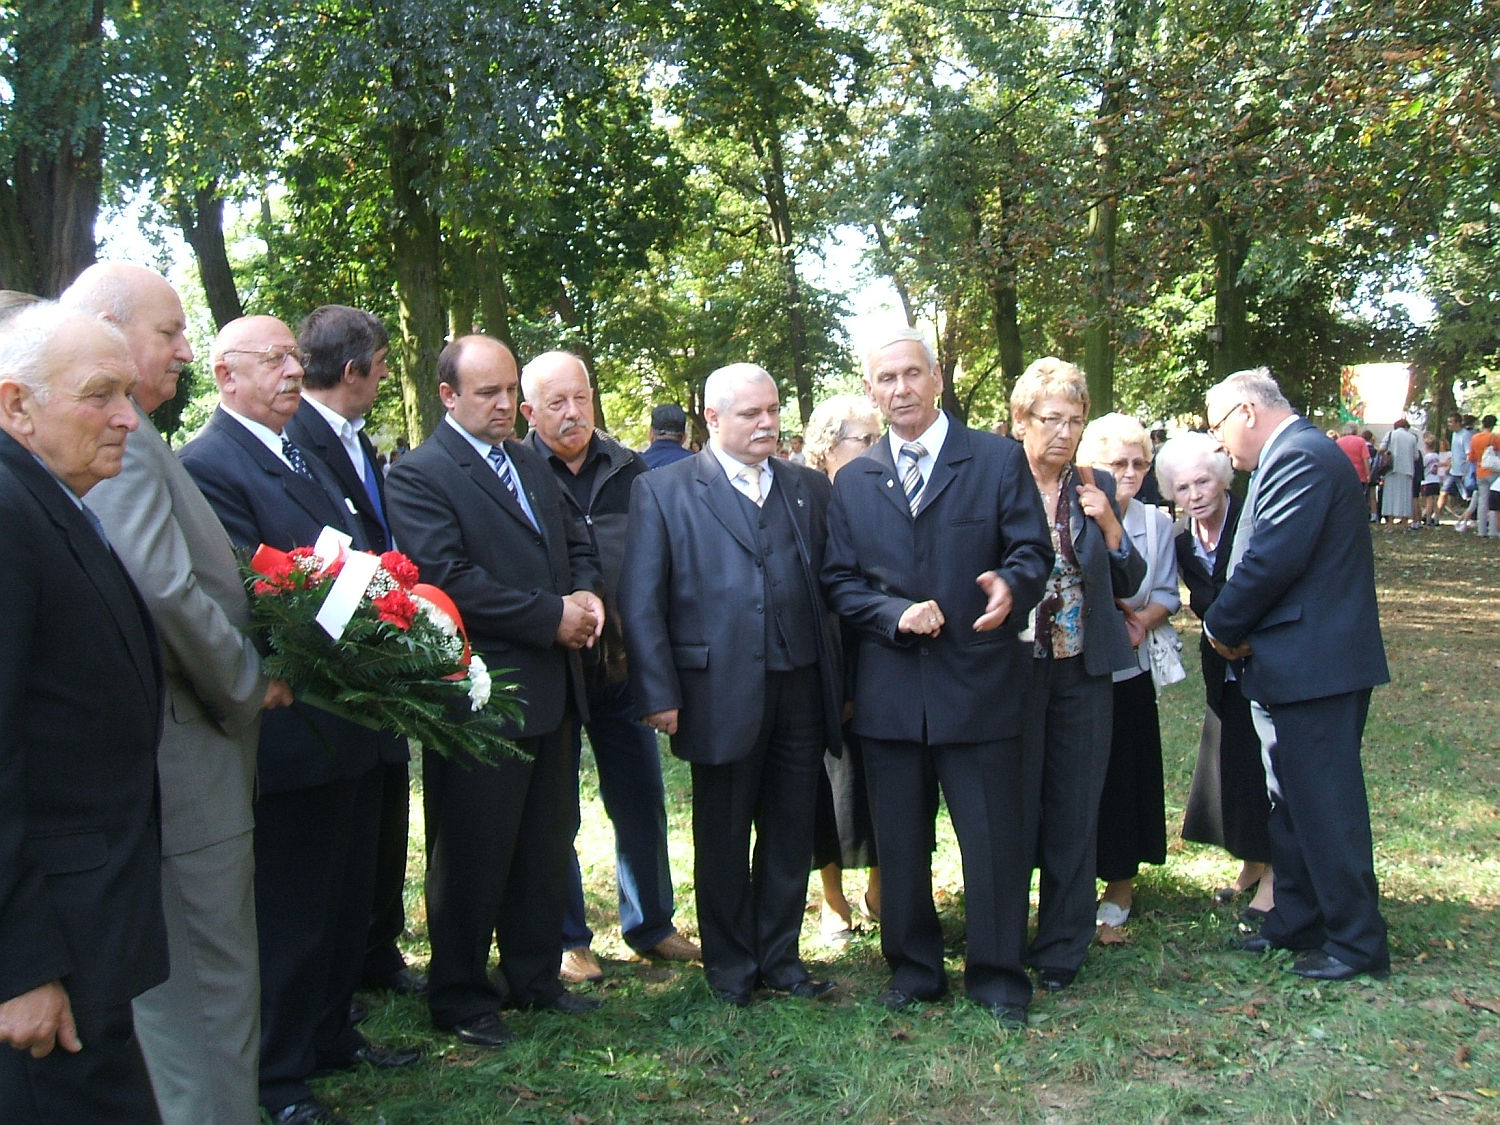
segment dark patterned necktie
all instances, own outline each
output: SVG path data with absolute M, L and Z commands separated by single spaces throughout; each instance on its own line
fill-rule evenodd
M 925 447 L 916 442 L 905 442 L 901 447 L 899 457 L 903 487 L 907 497 L 911 514 L 916 515 L 924 483 L 918 465 L 919 459 L 927 455 Z
M 312 479 L 312 475 L 299 449 L 286 436 L 282 434 L 281 441 L 283 455 L 296 473 L 304 478 Z
M 503 484 L 513 497 L 532 526 L 536 528 L 535 520 L 530 514 L 521 499 L 518 486 L 503 447 L 497 444 L 491 447 L 488 457 Z

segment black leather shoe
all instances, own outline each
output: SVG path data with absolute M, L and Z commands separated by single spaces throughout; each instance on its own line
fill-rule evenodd
M 276 1125 L 334 1125 L 347 1120 L 315 1098 L 289 1104 L 270 1116 Z
M 1238 915 L 1239 920 L 1244 923 L 1253 925 L 1257 925 L 1265 920 L 1270 912 L 1247 906 L 1240 911 Z
M 804 1000 L 817 1000 L 826 997 L 838 989 L 837 981 L 817 980 L 809 977 L 796 981 L 785 987 L 768 987 L 772 992 Z
M 498 1013 L 487 1013 L 456 1025 L 450 1029 L 453 1035 L 460 1041 L 470 1045 L 487 1048 L 498 1048 L 513 1042 L 517 1037 Z
M 1028 1022 L 1027 1008 L 1021 1004 L 1002 1002 L 996 1002 L 982 1005 L 1003 1027 L 1011 1029 L 1026 1029 Z
M 351 1001 L 349 1011 L 350 1024 L 358 1024 L 362 1022 L 367 1018 L 369 1011 L 366 1005 L 361 1001 L 356 998 Z
M 1291 967 L 1290 971 L 1304 978 L 1322 981 L 1344 981 L 1363 974 L 1382 981 L 1389 976 L 1389 965 L 1360 969 L 1349 965 L 1338 958 L 1321 950 L 1314 950 L 1299 958 Z
M 749 993 L 726 989 L 715 988 L 711 987 L 710 992 L 716 1000 L 731 1006 L 739 1008 L 748 1008 L 751 1003 L 751 997 Z
M 1076 977 L 1076 970 L 1051 967 L 1038 967 L 1037 971 L 1040 987 L 1044 990 L 1050 992 L 1060 991 L 1070 985 Z
M 398 971 L 378 979 L 367 979 L 361 982 L 361 988 L 370 991 L 382 991 L 398 995 L 413 996 L 425 996 L 427 992 L 427 979 L 423 974 L 408 967 L 404 967 Z
M 533 1011 L 550 1011 L 568 1015 L 577 1015 L 592 1012 L 602 1007 L 602 1000 L 567 991 L 563 991 L 551 999 L 529 1003 L 523 1006 Z
M 908 1010 L 921 1003 L 931 1003 L 941 999 L 944 993 L 924 997 L 909 993 L 896 986 L 889 986 L 874 999 L 877 1004 L 893 1012 Z
M 1271 941 L 1262 934 L 1257 932 L 1252 932 L 1235 938 L 1232 942 L 1232 948 L 1238 951 L 1255 954 L 1263 953 L 1276 948 Z
M 422 1059 L 422 1051 L 412 1047 L 381 1047 L 366 1043 L 344 1058 L 321 1064 L 314 1076 L 335 1072 L 354 1069 L 362 1064 L 378 1069 L 394 1069 L 413 1065 Z

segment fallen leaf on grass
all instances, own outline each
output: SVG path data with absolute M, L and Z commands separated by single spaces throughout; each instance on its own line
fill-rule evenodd
M 1128 939 L 1124 931 L 1108 924 L 1101 924 L 1096 927 L 1096 939 L 1099 944 L 1108 946 L 1126 944 Z
M 1472 1009 L 1488 1011 L 1493 1014 L 1500 1015 L 1500 1000 L 1488 999 L 1490 1000 L 1469 997 L 1460 990 L 1454 989 L 1452 993 L 1454 999 Z
M 909 1041 L 911 1037 L 909 1033 L 903 1030 L 898 1029 L 891 1032 L 889 1037 L 892 1041 L 899 1042 Z
M 1179 1053 L 1175 1046 L 1165 1045 L 1160 1047 L 1143 1045 L 1140 1049 L 1143 1054 L 1150 1058 L 1158 1060 L 1172 1058 Z
M 1454 1051 L 1453 1060 L 1454 1065 L 1465 1066 L 1468 1064 L 1471 1054 L 1471 1050 L 1470 1046 L 1466 1044 L 1462 1044 Z

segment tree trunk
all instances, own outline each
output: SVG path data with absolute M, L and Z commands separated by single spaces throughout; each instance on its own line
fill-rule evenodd
M 98 78 L 105 0 L 85 4 L 35 2 L 10 46 L 16 59 L 8 84 L 12 97 L 6 112 L 15 116 L 10 127 L 23 134 L 14 146 L 13 162 L 0 179 L 0 286 L 53 298 L 95 260 L 94 228 L 99 207 L 102 176 L 101 85 Z M 41 145 L 33 137 L 43 128 L 49 138 Z
M 202 283 L 216 327 L 222 329 L 224 325 L 245 315 L 227 255 L 223 229 L 223 199 L 217 192 L 218 184 L 217 180 L 196 189 L 191 198 L 180 192 L 174 196 L 173 208 L 184 237 L 194 251 Z
M 1211 368 L 1216 380 L 1249 366 L 1249 352 L 1247 318 L 1247 295 L 1240 281 L 1240 272 L 1246 260 L 1251 242 L 1248 232 L 1242 230 L 1215 205 L 1210 215 L 1209 228 L 1215 266 L 1215 322 L 1222 334 L 1222 344 L 1212 344 Z
M 915 326 L 916 318 L 910 291 L 898 268 L 884 224 L 877 220 L 872 225 L 883 260 L 886 264 L 886 274 L 890 279 L 897 293 L 907 326 Z
M 438 146 L 437 130 L 431 126 L 422 128 L 394 125 L 390 135 L 390 169 L 396 216 L 393 243 L 400 330 L 400 379 L 408 436 L 414 445 L 427 436 L 441 420 L 443 412 L 435 380 L 437 358 L 444 341 L 446 322 L 442 292 L 442 238 L 439 218 L 416 185 L 420 182 L 439 183 L 437 170 L 427 166 Z
M 808 362 L 809 353 L 803 301 L 796 261 L 796 250 L 789 198 L 787 194 L 781 137 L 773 132 L 766 138 L 764 158 L 770 162 L 763 176 L 763 189 L 783 281 L 793 388 L 797 396 L 801 422 L 805 426 L 813 408 L 813 388 Z

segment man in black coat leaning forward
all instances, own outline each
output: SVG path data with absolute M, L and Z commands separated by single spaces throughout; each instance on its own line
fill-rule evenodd
M 137 375 L 122 335 L 96 319 L 43 304 L 17 314 L 0 332 L 0 582 L 8 602 L 6 626 L 0 630 L 0 1119 L 10 1125 L 157 1122 L 157 1109 L 132 1024 L 131 999 L 167 978 L 167 946 L 161 899 L 155 765 L 164 690 L 159 651 L 144 605 L 81 499 L 97 482 L 120 472 L 127 435 L 139 425 L 128 395 Z

